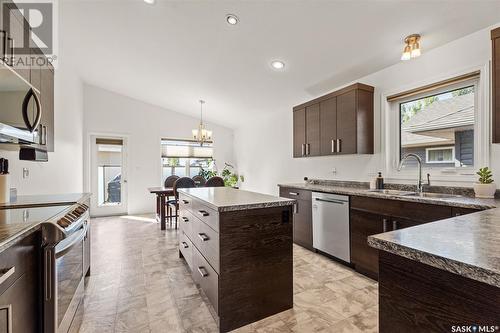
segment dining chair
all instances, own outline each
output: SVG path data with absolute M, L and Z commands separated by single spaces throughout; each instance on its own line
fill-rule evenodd
M 218 176 L 214 176 L 207 180 L 206 184 L 205 182 L 205 187 L 223 187 L 225 186 L 223 178 Z
M 164 187 L 167 188 L 173 188 L 173 186 L 176 180 L 180 178 L 179 176 L 175 175 L 169 175 L 164 182 Z M 172 210 L 169 204 L 170 198 L 171 197 L 167 195 L 166 198 L 166 204 L 167 214 L 166 218 L 169 219 L 173 218 L 172 217 Z
M 169 203 L 170 209 L 174 209 L 174 214 L 171 218 L 171 222 L 173 217 L 175 217 L 175 227 L 177 230 L 178 224 L 178 212 L 179 208 L 178 199 L 179 198 L 178 189 L 185 188 L 192 188 L 196 187 L 194 180 L 188 177 L 181 177 L 174 182 L 173 187 L 174 196 L 174 200 L 170 200 Z
M 194 180 L 197 187 L 202 187 L 206 184 L 206 180 L 203 176 L 199 175 L 197 175 L 191 178 Z

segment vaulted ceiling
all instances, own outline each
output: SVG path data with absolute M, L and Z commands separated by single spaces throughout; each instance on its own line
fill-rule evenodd
M 141 0 L 126 0 L 78 1 L 61 1 L 61 46 L 64 56 L 70 58 L 79 74 L 85 82 L 165 108 L 192 115 L 199 115 L 199 98 L 206 99 L 206 117 L 210 120 L 231 127 L 238 127 L 254 116 L 291 108 L 292 106 L 398 62 L 402 51 L 402 38 L 413 33 L 420 33 L 423 37 L 422 45 L 424 52 L 500 21 L 500 1 L 368 1 L 170 1 L 157 0 L 155 5 L 147 5 Z M 286 66 L 284 71 L 274 71 L 269 64 L 274 59 L 284 60 Z M 238 15 L 240 22 L 235 26 L 227 25 L 225 17 L 229 12 Z

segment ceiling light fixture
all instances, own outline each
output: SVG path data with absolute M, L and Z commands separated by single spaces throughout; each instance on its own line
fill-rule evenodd
M 272 67 L 277 70 L 282 70 L 285 66 L 284 62 L 277 60 L 273 61 L 272 60 L 271 65 Z
M 232 14 L 227 14 L 226 17 L 226 22 L 231 25 L 235 25 L 239 23 L 239 19 L 236 15 Z
M 419 57 L 421 54 L 420 42 L 421 36 L 418 34 L 414 34 L 407 36 L 404 40 L 405 45 L 403 53 L 401 57 L 401 60 L 405 61 L 414 58 Z
M 205 143 L 212 140 L 212 131 L 206 129 L 204 124 L 203 121 L 203 104 L 205 104 L 205 101 L 201 100 L 199 100 L 200 106 L 200 122 L 198 128 L 192 130 L 192 135 L 194 140 L 199 142 L 202 147 L 204 143 Z
M 151 5 L 155 4 L 155 0 L 144 0 L 144 2 Z

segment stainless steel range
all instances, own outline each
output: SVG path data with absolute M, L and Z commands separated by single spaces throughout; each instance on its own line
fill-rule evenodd
M 43 267 L 43 326 L 45 333 L 67 333 L 71 327 L 79 327 L 77 312 L 84 307 L 79 306 L 83 299 L 84 293 L 84 277 L 89 271 L 89 262 L 90 250 L 86 241 L 89 236 L 89 217 L 88 206 L 84 204 L 75 204 L 61 216 L 42 225 L 42 243 L 43 249 L 42 253 Z

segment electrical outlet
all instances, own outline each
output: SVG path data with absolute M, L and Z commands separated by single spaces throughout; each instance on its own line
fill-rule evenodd
M 29 178 L 29 169 L 27 168 L 23 168 L 23 179 L 25 179 Z

